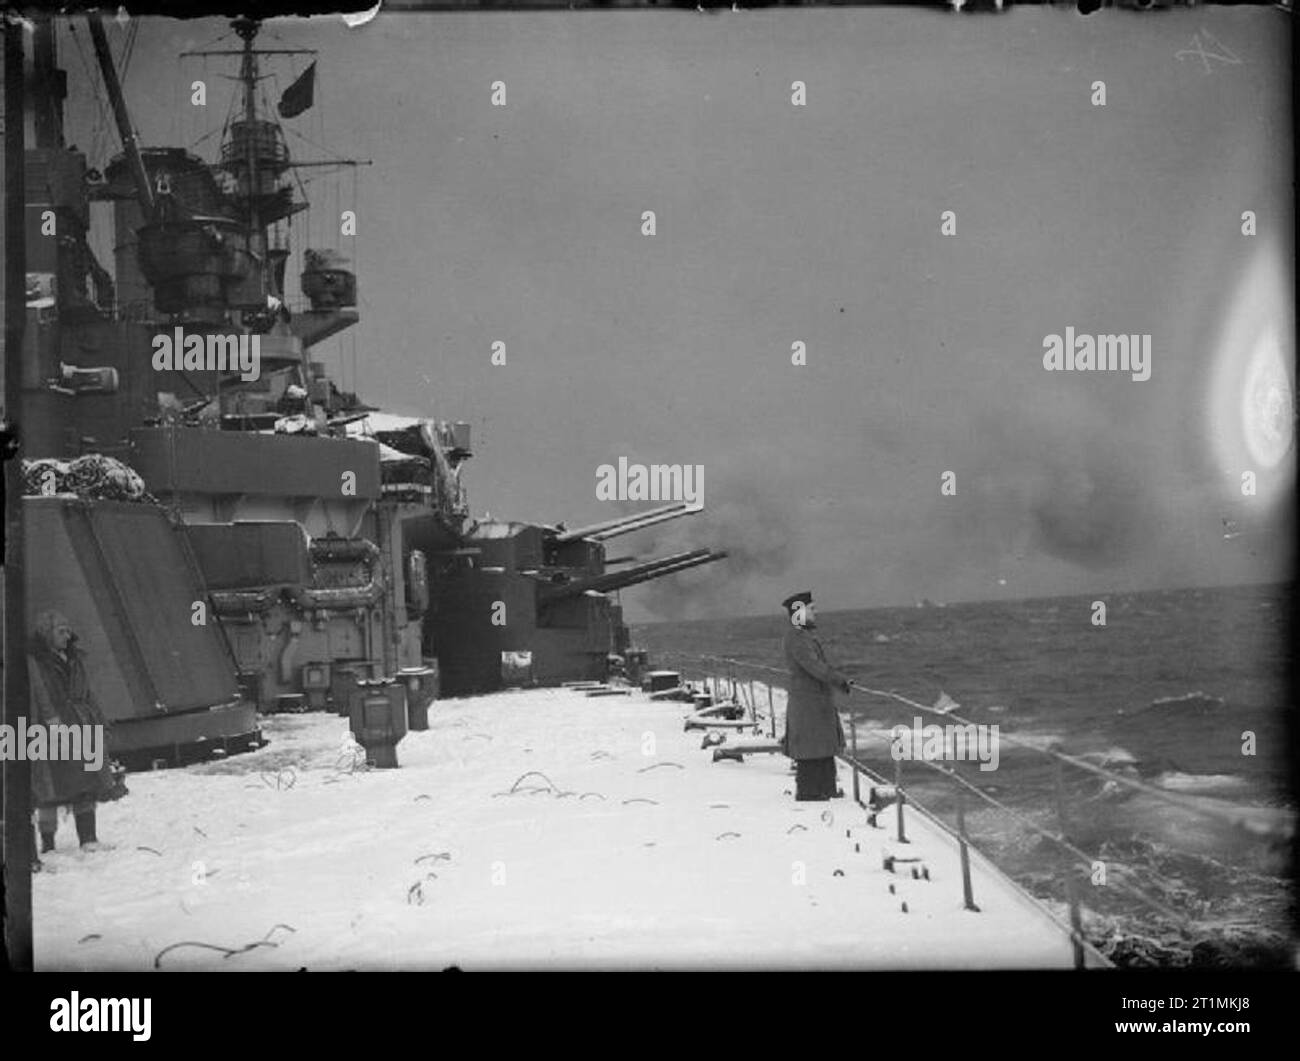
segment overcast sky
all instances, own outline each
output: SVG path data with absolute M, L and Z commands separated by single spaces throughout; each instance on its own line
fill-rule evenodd
M 814 588 L 823 609 L 1270 580 L 1290 571 L 1283 499 L 1293 486 L 1294 446 L 1273 471 L 1248 458 L 1241 412 L 1245 374 L 1263 326 L 1274 325 L 1293 394 L 1291 143 L 1285 15 L 1267 8 L 1178 11 L 1155 16 L 1020 9 L 997 19 L 905 10 L 388 15 L 350 32 L 336 22 L 271 24 L 283 43 L 320 49 L 316 107 L 284 125 L 335 154 L 374 159 L 358 176 L 356 260 L 364 321 L 344 339 L 324 343 L 323 360 L 350 373 L 353 342 L 362 397 L 395 411 L 471 421 L 477 454 L 464 471 L 474 514 L 576 524 L 613 514 L 595 495 L 597 466 L 618 461 L 704 465 L 705 514 L 613 543 L 644 555 L 702 543 L 732 548 L 732 561 L 627 593 L 631 617 L 763 612 L 792 589 Z M 126 90 L 145 144 L 192 142 L 226 114 L 229 68 L 174 57 L 225 32 L 223 22 L 144 22 L 127 73 Z M 1080 333 L 1151 333 L 1152 375 L 1045 372 L 1042 340 L 1070 326 Z M 100 165 L 117 144 L 86 87 L 83 60 L 65 31 L 62 57 L 73 81 L 68 135 Z M 309 237 L 317 244 L 352 200 L 352 178 L 313 177 Z M 188 105 L 192 78 L 210 78 L 208 111 Z M 305 62 L 277 60 L 273 98 Z M 1241 497 L 1240 471 L 1259 473 L 1259 495 Z M 507 366 L 490 365 L 491 341 L 507 343 Z M 1256 211 L 1259 236 L 1242 236 L 1242 211 Z M 940 235 L 941 211 L 956 211 L 957 235 Z M 807 107 L 791 106 L 792 81 L 807 83 Z M 491 83 L 506 82 L 507 106 L 491 107 Z M 641 235 L 642 211 L 656 211 L 658 235 Z M 942 472 L 956 472 L 956 497 L 940 496 Z M 791 366 L 793 341 L 807 343 L 807 366 Z M 290 134 L 296 158 L 324 155 Z M 1106 82 L 1106 106 L 1091 104 L 1096 80 Z

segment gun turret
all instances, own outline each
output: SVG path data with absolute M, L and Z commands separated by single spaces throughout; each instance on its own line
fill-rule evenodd
M 606 593 L 696 566 L 725 558 L 727 553 L 716 553 L 706 548 L 684 552 L 644 563 L 621 571 L 605 573 L 562 583 L 543 584 L 538 591 L 543 604 L 579 595 L 589 591 Z
M 625 515 L 608 520 L 561 532 L 553 539 L 557 543 L 562 544 L 589 537 L 602 541 L 659 522 L 698 512 L 701 508 L 691 508 L 684 501 L 644 512 Z

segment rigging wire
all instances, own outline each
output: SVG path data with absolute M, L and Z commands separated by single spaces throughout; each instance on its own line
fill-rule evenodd
M 237 93 L 230 92 L 227 110 L 223 120 L 221 134 L 224 140 L 230 130 L 236 113 L 237 103 Z
M 319 142 L 315 147 L 328 157 L 333 154 L 321 146 L 328 141 L 325 131 L 325 115 L 324 94 L 325 84 L 318 83 L 313 86 L 314 103 L 311 124 Z
M 221 33 L 215 38 L 191 50 L 194 51 L 203 51 L 211 49 L 214 45 L 218 44 L 227 39 L 232 37 L 232 31 L 228 29 Z
M 336 156 L 328 149 L 322 146 L 290 126 L 283 126 L 286 132 L 301 140 L 305 143 L 328 156 L 330 156 L 321 161 L 328 162 L 332 162 L 342 165 L 346 165 L 350 164 L 352 160 L 340 158 Z
M 1194 812 L 1208 818 L 1222 819 L 1223 815 L 1192 799 L 1175 794 L 1135 778 L 1120 774 L 1071 755 L 1054 746 L 1047 748 L 1005 733 L 999 733 L 1000 740 L 1133 789 L 1169 805 Z M 910 699 L 892 691 L 874 689 L 852 680 L 850 684 L 854 690 L 874 696 L 895 700 L 913 709 L 942 717 L 946 721 L 968 726 L 976 724 L 952 712 L 946 712 Z M 784 673 L 779 668 L 722 657 L 700 656 L 701 659 L 780 674 Z M 1265 808 L 1247 807 L 1243 810 L 1260 810 Z
M 264 82 L 268 80 L 276 81 L 276 74 L 272 73 L 261 75 L 256 86 L 256 91 L 261 101 L 263 114 L 272 116 L 270 120 L 275 121 L 274 115 L 278 113 L 271 102 L 271 98 L 268 94 Z
M 359 230 L 361 222 L 361 211 L 358 199 L 359 188 L 356 168 L 354 167 L 351 174 L 351 208 L 356 219 L 351 238 L 350 254 L 354 273 L 359 272 Z
M 90 156 L 93 164 L 97 165 L 103 161 L 103 154 L 106 150 L 104 143 L 111 120 L 111 116 L 107 112 L 106 104 L 101 94 L 92 89 L 91 93 L 99 119 L 94 123 L 91 133 L 92 137 Z M 74 22 L 68 21 L 68 29 L 74 43 L 76 52 L 86 78 L 86 85 L 93 86 L 97 83 L 97 79 L 88 60 L 79 35 L 76 31 Z
M 194 140 L 189 144 L 187 149 L 192 151 L 199 146 L 208 140 L 225 132 L 228 126 L 228 120 L 223 123 L 221 128 L 217 129 L 213 129 Z
M 1000 733 L 1000 739 L 1046 756 L 1097 774 L 1107 779 L 1122 783 L 1174 805 L 1187 809 L 1195 809 L 1180 798 L 1161 789 L 1149 786 L 1141 782 L 1065 754 L 1055 747 L 1047 748 Z M 894 692 L 873 689 L 851 680 L 849 685 L 855 690 L 873 695 L 896 700 L 911 708 L 933 714 L 966 725 L 975 724 L 955 714 L 913 701 Z M 725 663 L 731 666 L 765 671 L 776 674 L 785 674 L 780 668 L 725 657 L 705 656 L 692 657 L 684 654 L 674 653 L 683 658 Z
M 174 65 L 173 84 L 179 86 L 181 97 L 179 105 L 173 105 L 169 110 L 168 140 L 172 143 L 185 142 L 188 138 L 183 127 L 180 116 L 184 108 L 184 74 L 183 57 L 178 54 L 174 58 Z
M 273 109 L 270 102 L 266 95 L 265 87 L 262 95 L 267 102 L 267 111 L 273 121 L 277 121 L 279 117 L 278 103 L 283 94 L 280 88 L 278 73 L 273 69 L 265 76 L 270 82 L 271 97 L 277 101 L 277 105 Z
M 119 60 L 118 67 L 120 71 L 120 81 L 123 88 L 125 88 L 139 30 L 139 20 L 132 20 L 127 35 L 123 50 L 123 54 Z
M 307 208 L 294 218 L 294 222 L 297 227 L 294 242 L 294 250 L 297 256 L 297 275 L 299 279 L 299 297 L 304 298 L 301 291 L 301 275 L 305 267 L 305 250 L 310 245 L 312 218 L 312 210 L 311 201 L 296 170 L 293 172 L 303 199 Z

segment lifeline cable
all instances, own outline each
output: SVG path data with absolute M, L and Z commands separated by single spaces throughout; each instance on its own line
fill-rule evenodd
M 1119 774 L 1052 748 L 1045 748 L 1000 732 L 999 739 L 1126 786 L 1175 807 L 1239 825 L 1241 815 L 1230 810 L 1215 808 L 1150 785 L 1138 779 Z M 917 702 L 892 691 L 874 689 L 854 681 L 849 681 L 850 688 L 866 694 L 895 700 L 915 709 L 966 725 L 976 725 L 967 719 L 950 712 L 944 712 Z M 683 658 L 727 663 L 778 674 L 785 674 L 781 669 L 765 665 L 733 660 L 723 657 L 706 656 L 694 657 L 676 653 Z M 1242 811 L 1264 809 L 1245 807 Z
M 1183 800 L 1166 792 L 1053 749 L 1047 749 L 1000 734 L 1001 739 L 1111 780 L 1117 781 L 1176 806 L 1216 818 L 1226 818 L 1236 824 L 1235 816 Z M 1029 830 L 1062 847 L 1083 864 L 1091 866 L 1096 860 L 1059 834 L 1048 831 L 955 773 L 925 759 L 917 761 L 956 783 L 990 805 L 1006 813 Z M 1185 918 L 1123 880 L 1112 882 L 1117 889 L 1149 906 L 1186 932 L 1189 923 Z M 877 690 L 850 680 L 850 688 L 867 694 L 896 700 L 918 710 L 938 715 L 968 725 L 974 725 L 967 720 L 916 702 L 891 691 Z M 693 657 L 674 653 L 681 658 L 727 663 L 778 674 L 785 673 L 776 667 L 710 656 Z M 944 822 L 909 795 L 909 802 L 951 835 L 956 835 Z M 868 729 L 867 733 L 893 736 L 889 731 Z M 851 759 L 850 763 L 856 768 L 866 769 L 865 765 Z M 1128 868 L 1119 863 L 1114 867 L 1128 873 Z M 849 721 L 857 733 L 856 723 Z

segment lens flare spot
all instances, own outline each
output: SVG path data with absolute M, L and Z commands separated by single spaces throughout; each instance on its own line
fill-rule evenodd
M 1207 392 L 1207 437 L 1215 466 L 1222 472 L 1223 499 L 1257 498 L 1256 504 L 1270 504 L 1290 496 L 1296 473 L 1295 379 L 1292 371 L 1294 311 L 1288 296 L 1293 268 L 1275 247 L 1262 246 L 1237 281 L 1236 290 L 1222 317 Z M 1244 493 L 1246 476 L 1250 477 L 1253 493 Z
M 1274 468 L 1290 449 L 1294 439 L 1294 413 L 1293 400 L 1286 371 L 1282 361 L 1275 333 L 1269 331 L 1264 334 L 1255 346 L 1243 383 L 1241 411 L 1243 436 L 1251 459 L 1263 468 Z

